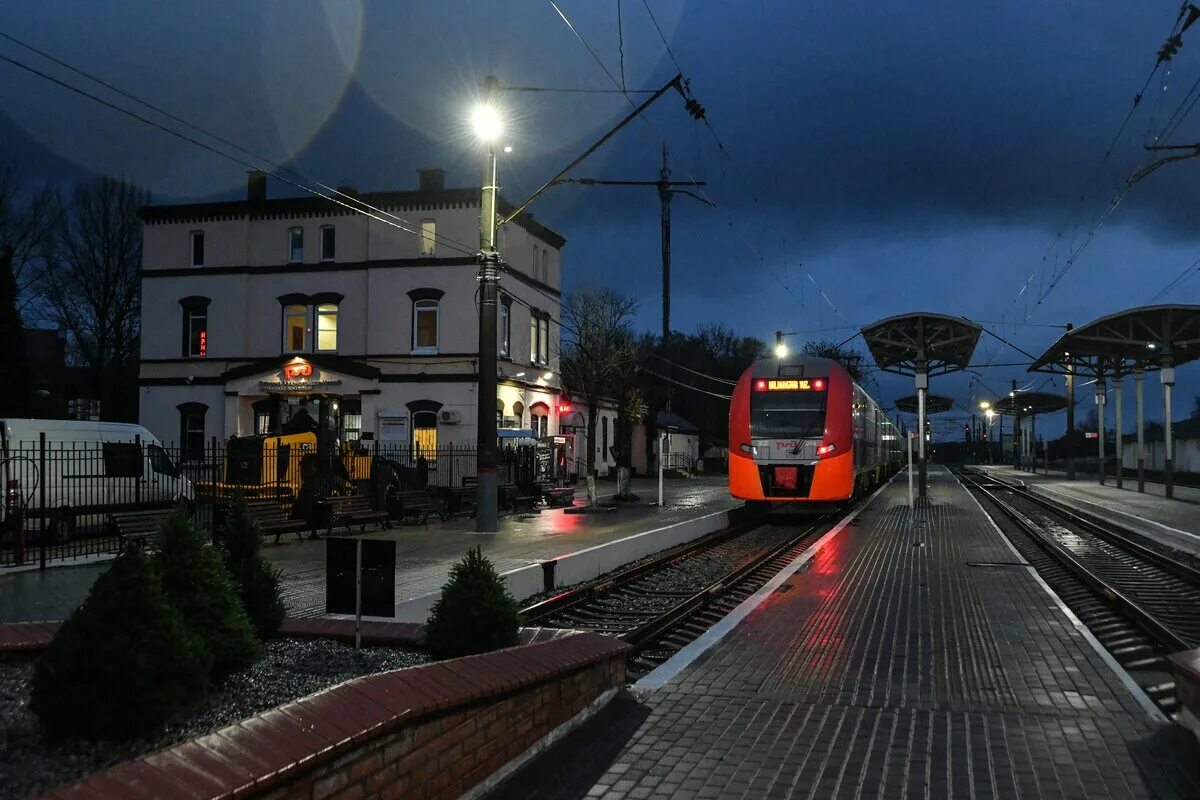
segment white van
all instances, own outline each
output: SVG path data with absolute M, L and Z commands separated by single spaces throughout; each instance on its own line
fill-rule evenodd
M 43 499 L 50 516 L 67 536 L 76 529 L 103 524 L 105 514 L 117 510 L 134 510 L 145 507 L 164 506 L 180 499 L 194 501 L 194 488 L 154 435 L 141 425 L 92 421 L 19 419 L 0 419 L 0 486 L 4 487 L 3 501 L 0 505 L 0 529 L 6 528 L 5 522 L 16 509 L 24 509 L 27 529 L 38 527 L 34 520 L 42 516 Z M 45 455 L 41 451 L 40 436 L 45 433 Z

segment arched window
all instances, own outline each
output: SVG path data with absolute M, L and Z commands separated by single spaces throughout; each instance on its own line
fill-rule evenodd
M 321 304 L 316 306 L 317 335 L 316 348 L 317 352 L 337 352 L 338 306 L 334 304 Z
M 203 456 L 205 431 L 205 417 L 208 406 L 202 403 L 194 402 L 188 402 L 177 406 L 180 416 L 180 460 L 189 461 L 201 460 Z
M 283 306 L 283 353 L 296 353 L 307 352 L 309 348 L 308 306 L 292 304 Z
M 415 289 L 407 292 L 413 302 L 412 327 L 412 353 L 436 354 L 439 348 L 440 300 L 444 295 L 444 291 L 437 289 Z
M 431 459 L 437 448 L 437 425 L 438 417 L 436 411 L 417 411 L 412 414 L 413 424 L 413 443 L 414 455 L 422 454 Z
M 207 309 L 211 301 L 208 297 L 190 296 L 179 301 L 182 309 L 182 353 L 184 357 L 202 358 L 208 356 L 208 318 Z
M 540 402 L 530 405 L 530 426 L 533 430 L 536 436 L 543 437 L 548 435 L 549 408 L 547 404 Z

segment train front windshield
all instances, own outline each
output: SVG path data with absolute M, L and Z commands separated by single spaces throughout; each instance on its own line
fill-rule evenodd
M 764 391 L 752 390 L 750 400 L 751 412 L 750 417 L 751 437 L 758 439 L 820 438 L 824 435 L 826 404 L 826 391 Z

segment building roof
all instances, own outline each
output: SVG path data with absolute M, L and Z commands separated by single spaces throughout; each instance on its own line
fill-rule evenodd
M 1173 420 L 1172 425 L 1172 436 L 1173 442 L 1188 440 L 1200 440 L 1200 417 L 1192 417 L 1184 420 Z M 1143 433 L 1145 442 L 1160 442 L 1164 440 L 1164 426 L 1160 423 L 1148 422 Z M 1136 432 L 1131 434 L 1123 434 L 1123 441 L 1136 441 Z
M 661 410 L 657 412 L 655 420 L 657 428 L 669 430 L 687 434 L 698 434 L 699 432 L 695 426 L 679 415 L 670 411 Z
M 284 219 L 317 216 L 335 216 L 358 214 L 353 210 L 320 196 L 307 195 L 296 197 L 269 198 L 257 201 L 248 199 L 181 204 L 151 205 L 140 209 L 139 216 L 146 225 L 242 219 Z M 387 212 L 396 212 L 479 207 L 480 189 L 468 187 L 361 193 L 346 189 L 338 189 L 371 206 Z M 567 242 L 562 235 L 536 221 L 532 214 L 525 212 L 511 222 L 555 248 L 560 248 Z M 497 205 L 500 214 L 510 214 L 514 207 L 500 197 Z
M 1200 357 L 1200 305 L 1159 305 L 1134 308 L 1108 315 L 1066 332 L 1030 366 L 1029 371 L 1064 373 L 1071 367 L 1078 375 L 1123 375 L 1137 369 L 1159 369 L 1168 355 L 1176 366 Z
M 914 312 L 880 320 L 862 328 L 860 332 L 880 370 L 902 374 L 913 374 L 922 363 L 932 375 L 967 368 L 982 330 L 981 326 L 964 318 L 928 312 Z
M 950 410 L 953 404 L 952 398 L 940 395 L 926 394 L 926 413 L 931 414 L 944 412 Z M 896 399 L 895 406 L 900 411 L 914 414 L 918 413 L 918 399 L 917 394 Z

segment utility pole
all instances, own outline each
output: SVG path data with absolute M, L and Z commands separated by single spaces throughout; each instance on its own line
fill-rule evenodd
M 494 533 L 498 530 L 497 475 L 497 434 L 495 404 L 497 389 L 497 308 L 500 256 L 496 248 L 497 210 L 497 166 L 495 137 L 499 135 L 498 113 L 495 106 L 499 93 L 499 82 L 493 75 L 484 79 L 483 105 L 477 119 L 478 132 L 485 145 L 485 153 L 481 195 L 479 272 L 479 346 L 477 408 L 477 468 L 476 533 Z
M 667 410 L 670 408 L 671 351 L 670 346 L 670 279 L 671 257 L 671 200 L 674 194 L 684 194 L 715 208 L 715 203 L 682 187 L 707 185 L 705 181 L 671 181 L 667 147 L 664 142 L 662 149 L 659 179 L 654 181 L 622 180 L 605 180 L 590 178 L 558 178 L 553 183 L 572 183 L 589 186 L 655 187 L 660 199 L 660 214 L 662 245 L 662 333 L 664 364 L 664 374 L 667 379 Z
M 1067 479 L 1071 481 L 1075 480 L 1074 447 L 1075 407 L 1075 374 L 1074 367 L 1070 360 L 1071 356 L 1067 354 L 1068 361 L 1066 367 L 1065 386 L 1066 400 L 1067 404 L 1066 411 L 1067 412 L 1065 450 Z M 1068 333 L 1073 329 L 1073 324 L 1068 322 L 1066 329 Z

